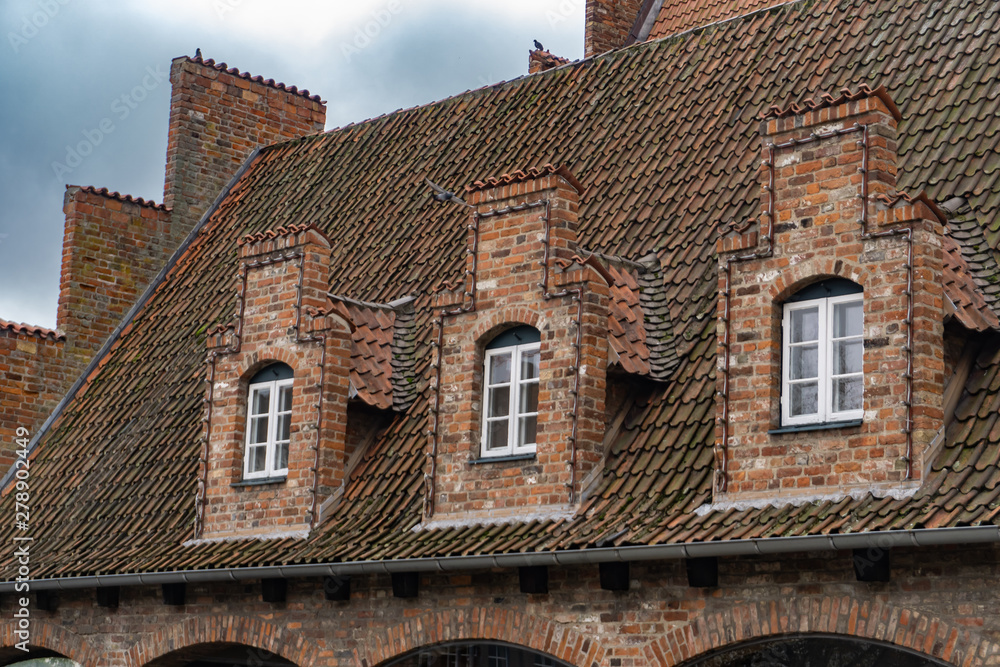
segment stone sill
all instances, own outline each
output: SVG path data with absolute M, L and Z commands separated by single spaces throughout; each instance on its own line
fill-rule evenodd
M 860 419 L 846 421 L 796 425 L 768 430 L 769 435 L 803 432 L 832 429 L 836 429 L 849 428 L 859 426 L 864 422 Z
M 470 460 L 469 465 L 478 465 L 492 463 L 519 461 L 527 461 L 536 459 L 536 454 L 533 453 L 529 454 L 525 454 L 497 457 L 483 457 L 478 459 Z
M 278 477 L 250 479 L 232 483 L 230 488 L 241 488 L 276 484 L 285 482 L 288 478 L 285 476 Z

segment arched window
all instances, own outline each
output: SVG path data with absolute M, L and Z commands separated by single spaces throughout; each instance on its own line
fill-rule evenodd
M 863 417 L 863 295 L 861 286 L 844 279 L 830 279 L 806 287 L 791 297 L 783 306 L 783 355 L 781 408 L 783 426 L 835 423 L 858 420 Z
M 522 325 L 504 332 L 492 340 L 486 347 L 484 381 L 481 455 L 485 458 L 535 453 L 538 403 L 540 332 L 533 327 Z
M 244 467 L 244 479 L 256 479 L 278 477 L 287 475 L 292 403 L 293 370 L 285 363 L 275 363 L 262 369 L 251 378 L 249 386 Z

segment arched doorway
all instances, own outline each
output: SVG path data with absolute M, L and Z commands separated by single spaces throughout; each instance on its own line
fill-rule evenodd
M 859 638 L 834 635 L 821 635 L 809 634 L 766 638 L 731 646 L 708 653 L 683 663 L 683 667 L 948 667 L 947 663 L 896 645 Z
M 236 643 L 213 642 L 192 645 L 172 651 L 149 662 L 145 667 L 295 667 L 295 663 L 262 648 Z
M 525 647 L 501 642 L 479 641 L 465 641 L 438 644 L 417 649 L 382 664 L 381 667 L 572 667 L 562 661 Z
M 80 667 L 76 662 L 53 650 L 29 645 L 28 653 L 14 647 L 6 647 L 0 648 L 0 667 Z
M 32 647 L 26 659 L 24 652 L 16 648 L 16 654 L 10 652 L 9 648 L 0 649 L 0 664 L 4 667 L 81 667 L 78 663 L 55 652 L 47 649 Z

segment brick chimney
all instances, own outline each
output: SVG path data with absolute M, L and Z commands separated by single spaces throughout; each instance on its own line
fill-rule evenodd
M 0 320 L 0 432 L 8 444 L 21 427 L 33 435 L 95 354 L 255 147 L 287 140 L 323 131 L 326 105 L 307 91 L 246 74 L 209 60 L 183 57 L 173 60 L 171 71 L 172 90 L 165 183 L 165 201 L 163 205 L 100 188 L 68 186 L 64 200 L 65 226 L 56 332 Z M 0 451 L 0 467 L 6 464 L 8 451 Z
M 57 326 L 66 336 L 65 363 L 73 370 L 71 381 L 79 374 L 160 270 L 173 249 L 170 239 L 171 216 L 164 206 L 122 195 L 89 187 L 68 186 L 64 198 L 65 222 Z
M 798 496 L 839 495 L 854 490 L 879 493 L 915 488 L 920 483 L 924 451 L 942 424 L 943 361 L 942 216 L 926 197 L 913 199 L 895 194 L 897 123 L 901 116 L 884 90 L 864 90 L 775 110 L 762 127 L 761 218 L 724 229 L 718 245 L 720 264 L 716 501 L 773 501 Z
M 588 0 L 586 5 L 585 28 L 585 57 L 596 55 L 624 46 L 642 8 L 642 0 Z
M 170 76 L 172 90 L 163 203 L 173 211 L 171 236 L 175 245 L 181 241 L 209 207 L 254 148 L 323 132 L 327 107 L 321 100 L 307 91 L 230 69 L 209 59 L 182 57 L 172 61 Z

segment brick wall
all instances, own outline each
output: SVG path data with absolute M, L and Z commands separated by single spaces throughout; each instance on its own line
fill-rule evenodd
M 65 362 L 70 366 L 74 380 L 83 369 L 159 271 L 173 249 L 169 236 L 171 215 L 164 207 L 92 189 L 72 186 L 67 188 L 64 200 L 65 224 L 57 324 L 67 337 Z
M 65 222 L 58 316 L 60 341 L 3 331 L 1 366 L 5 372 L 0 389 L 0 434 L 6 436 L 20 427 L 36 430 L 167 260 L 255 147 L 323 131 L 326 105 L 307 92 L 237 72 L 201 59 L 177 58 L 171 68 L 172 91 L 165 186 L 164 206 L 94 188 L 68 187 L 64 201 Z M 5 464 L 8 446 L 0 449 L 0 468 Z
M 26 436 L 18 429 L 27 429 L 31 438 L 60 398 L 65 387 L 74 380 L 71 371 L 62 362 L 66 338 L 60 334 L 42 330 L 38 333 L 24 332 L 21 327 L 0 327 L 0 468 L 5 472 L 14 461 L 17 440 Z
M 329 265 L 330 242 L 314 229 L 302 227 L 251 237 L 240 242 L 241 266 L 236 288 L 244 299 L 240 318 L 233 327 L 210 336 L 206 379 L 210 381 L 207 462 L 203 460 L 204 495 L 203 518 L 198 537 L 256 536 L 309 529 L 322 501 L 341 485 L 344 470 L 346 411 L 350 365 L 350 324 L 332 315 L 316 323 L 303 311 L 325 305 Z M 284 362 L 294 370 L 293 405 L 287 478 L 262 485 L 238 486 L 243 481 L 245 433 L 249 379 L 260 369 L 274 362 Z
M 624 46 L 636 20 L 642 5 L 642 0 L 588 0 L 586 5 L 585 28 L 585 57 L 600 54 Z
M 450 294 L 437 304 L 447 310 L 462 309 L 461 314 L 445 316 L 440 377 L 441 396 L 438 433 L 429 437 L 437 437 L 434 518 L 510 517 L 528 511 L 567 510 L 579 497 L 581 481 L 600 459 L 599 445 L 603 437 L 607 337 L 608 285 L 589 266 L 562 271 L 556 260 L 566 260 L 576 252 L 578 190 L 562 176 L 554 173 L 472 192 L 470 200 L 478 212 L 478 237 L 470 231 L 468 273 L 476 273 L 475 307 L 460 293 L 458 304 L 446 302 Z M 521 323 L 537 328 L 541 335 L 539 380 L 537 450 L 534 460 L 472 463 L 481 458 L 481 432 L 484 348 L 497 334 Z M 577 321 L 582 312 L 581 358 L 579 379 L 576 372 Z M 579 381 L 575 442 L 573 438 L 574 386 Z M 548 278 L 544 263 L 546 225 L 550 231 Z M 546 202 L 550 205 L 521 208 L 521 204 Z M 541 286 L 547 281 L 548 298 Z
M 184 606 L 165 606 L 158 586 L 123 587 L 117 609 L 98 607 L 93 589 L 58 592 L 56 611 L 41 611 L 31 602 L 32 643 L 72 657 L 86 666 L 181 665 L 184 648 L 197 646 L 202 655 L 224 643 L 244 644 L 243 664 L 257 665 L 277 654 L 301 666 L 374 667 L 409 650 L 462 639 L 494 640 L 525 646 L 580 667 L 664 667 L 750 639 L 799 633 L 828 633 L 887 642 L 956 665 L 1000 665 L 997 572 L 1000 554 L 994 547 L 893 551 L 892 581 L 885 583 L 857 583 L 850 553 L 838 552 L 719 559 L 719 587 L 703 589 L 688 586 L 684 560 L 631 563 L 629 591 L 613 592 L 600 588 L 597 566 L 550 567 L 548 594 L 520 593 L 516 568 L 421 574 L 418 598 L 394 599 L 388 573 L 352 577 L 350 601 L 326 601 L 323 579 L 290 579 L 285 602 L 263 603 L 260 581 L 188 584 Z M 17 595 L 3 595 L 0 606 L 5 622 L 0 628 L 2 645 L 13 646 L 12 617 Z
M 317 96 L 309 96 L 309 92 L 247 75 L 207 59 L 182 57 L 173 60 L 170 76 L 172 87 L 164 192 L 164 204 L 174 211 L 172 238 L 177 245 L 198 221 L 254 148 L 320 132 L 324 130 L 326 107 Z
M 728 307 L 729 350 L 719 347 L 719 468 L 727 471 L 717 479 L 716 500 L 772 499 L 793 493 L 835 493 L 858 487 L 898 488 L 919 483 L 923 463 L 922 452 L 942 426 L 943 338 L 941 224 L 934 212 L 922 204 L 907 203 L 877 210 L 874 195 L 894 192 L 896 167 L 896 118 L 880 97 L 874 95 L 766 122 L 763 129 L 761 223 L 733 230 L 719 241 L 720 261 L 719 342 L 726 340 Z M 831 276 L 849 279 L 864 288 L 864 417 L 861 426 L 778 434 L 767 432 L 779 427 L 782 351 L 782 303 L 802 287 Z M 906 229 L 913 229 L 913 378 L 912 443 L 907 443 L 908 281 L 910 277 Z M 856 130 L 812 142 L 811 134 L 851 129 L 857 124 L 868 127 L 868 217 L 866 236 L 863 218 L 863 133 Z M 774 163 L 773 251 L 768 252 L 767 234 L 771 159 Z M 722 434 L 729 435 L 723 451 Z

